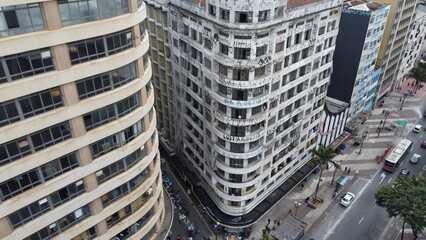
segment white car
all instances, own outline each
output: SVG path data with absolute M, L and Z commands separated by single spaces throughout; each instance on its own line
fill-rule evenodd
M 414 132 L 419 133 L 421 131 L 422 127 L 421 125 L 415 125 L 413 129 Z
M 418 163 L 421 157 L 422 156 L 418 154 L 414 154 L 410 159 L 409 162 L 414 164 Z
M 349 192 L 345 193 L 342 197 L 341 202 L 340 200 L 340 204 L 346 207 L 348 207 L 353 201 L 355 197 L 356 196 L 352 193 Z

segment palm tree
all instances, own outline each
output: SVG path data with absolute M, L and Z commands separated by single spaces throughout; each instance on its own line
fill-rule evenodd
M 308 162 L 312 162 L 319 165 L 320 169 L 320 175 L 318 183 L 316 189 L 315 198 L 317 198 L 317 194 L 319 189 L 320 182 L 322 177 L 323 165 L 328 163 L 332 163 L 336 169 L 340 170 L 341 168 L 340 164 L 332 160 L 337 154 L 333 148 L 329 147 L 318 146 L 320 147 L 317 149 L 311 149 L 309 152 L 313 154 L 313 158 Z
M 410 77 L 414 78 L 416 82 L 415 83 L 415 87 L 414 91 L 415 93 L 421 83 L 425 83 L 426 81 L 426 63 L 419 63 L 417 67 L 412 68 L 407 76 Z

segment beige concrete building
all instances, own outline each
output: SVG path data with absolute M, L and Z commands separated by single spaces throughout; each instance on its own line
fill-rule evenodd
M 150 80 L 152 75 L 151 64 L 148 58 L 149 36 L 144 29 L 143 22 L 146 17 L 146 5 L 140 0 L 103 1 L 99 0 L 70 0 L 50 1 L 25 0 L 13 1 L 0 1 L 0 239 L 10 240 L 21 239 L 123 239 L 156 239 L 164 217 L 164 209 L 154 103 L 154 93 Z
M 157 113 L 157 127 L 159 131 L 160 142 L 162 142 L 164 147 L 168 148 L 169 152 L 174 150 L 176 125 L 174 115 L 174 101 L 173 90 L 172 65 L 170 57 L 170 49 L 168 40 L 168 15 L 167 11 L 168 7 L 168 0 L 162 1 L 147 0 L 147 17 L 145 25 L 146 25 L 150 40 L 150 56 L 153 72 L 153 76 L 152 78 L 155 91 L 155 105 Z
M 418 0 L 377 0 L 379 2 L 391 5 L 384 33 L 376 64 L 376 66 L 382 68 L 382 73 L 378 85 L 376 95 L 376 102 L 389 91 L 391 91 L 398 86 L 403 79 L 398 79 L 398 72 L 400 68 L 402 59 L 403 59 L 404 47 L 407 37 L 410 32 L 411 24 L 415 18 L 416 6 L 418 4 Z

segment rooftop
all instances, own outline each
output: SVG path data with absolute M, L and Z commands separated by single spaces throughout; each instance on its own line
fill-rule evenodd
M 348 1 L 344 3 L 343 7 L 347 9 L 351 9 L 363 11 L 367 11 L 369 12 L 374 11 L 386 5 L 378 2 L 362 0 L 351 0 L 353 1 Z

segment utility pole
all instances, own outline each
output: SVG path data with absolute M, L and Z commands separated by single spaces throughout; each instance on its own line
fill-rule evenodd
M 405 101 L 406 95 L 404 94 L 400 108 L 401 111 L 403 106 L 403 105 Z
M 360 154 L 361 154 L 362 148 L 365 140 L 368 134 L 368 132 L 364 132 L 362 136 L 362 140 L 359 152 L 357 153 Z

